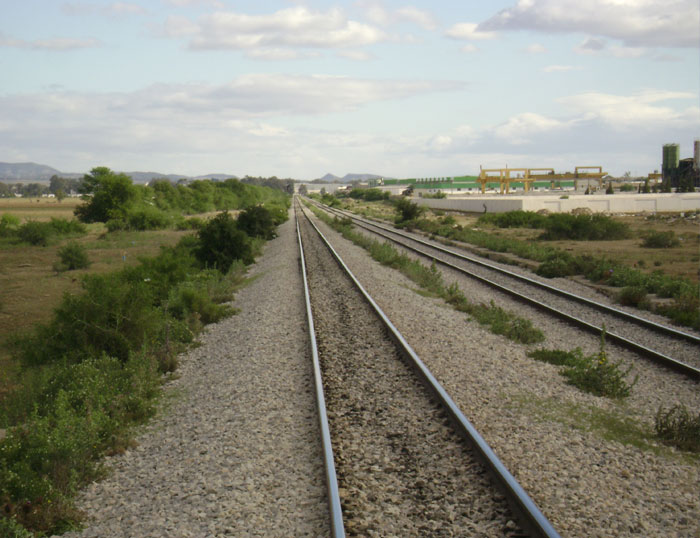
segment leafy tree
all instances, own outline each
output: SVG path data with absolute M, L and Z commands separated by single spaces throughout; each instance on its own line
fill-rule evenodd
M 409 221 L 416 219 L 425 211 L 425 207 L 418 206 L 417 204 L 412 202 L 406 198 L 399 198 L 396 204 L 396 210 L 398 214 L 398 222 Z
M 270 211 L 262 206 L 258 205 L 249 208 L 239 214 L 237 221 L 238 228 L 242 230 L 252 237 L 260 237 L 267 240 L 272 239 L 276 236 L 275 230 L 276 224 Z
M 60 177 L 54 174 L 50 179 L 49 186 L 49 192 L 56 195 L 59 190 L 65 192 L 71 189 L 68 180 L 65 178 Z
M 305 184 L 301 184 L 298 189 L 298 193 L 301 195 L 305 196 L 308 194 L 308 190 L 306 185 Z
M 254 259 L 250 239 L 246 233 L 239 229 L 236 222 L 226 210 L 209 221 L 198 232 L 199 245 L 195 252 L 196 258 L 202 263 L 210 267 L 214 267 L 223 273 L 227 273 L 234 261 L 240 260 L 247 264 L 253 263 Z
M 129 207 L 137 199 L 137 191 L 130 177 L 124 174 L 116 174 L 106 167 L 98 167 L 92 169 L 90 173 L 85 175 L 80 187 L 80 191 L 86 203 L 76 208 L 74 212 L 78 219 L 85 223 L 96 222 L 106 222 L 111 219 L 123 217 Z
M 55 196 L 60 203 L 66 196 L 65 192 L 61 189 L 59 189 L 55 191 Z

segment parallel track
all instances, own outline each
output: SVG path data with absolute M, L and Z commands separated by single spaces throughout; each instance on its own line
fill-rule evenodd
M 464 274 L 549 314 L 592 333 L 600 334 L 602 326 L 545 303 L 539 298 L 534 298 L 521 291 L 494 281 L 494 278 L 506 278 L 516 283 L 515 287 L 525 284 L 530 287 L 578 303 L 580 312 L 585 308 L 593 309 L 606 315 L 659 334 L 659 339 L 683 341 L 686 348 L 690 347 L 690 354 L 697 356 L 700 349 L 700 337 L 641 317 L 569 292 L 505 269 L 477 258 L 413 236 L 383 225 L 365 220 L 347 212 L 320 206 L 324 210 L 338 216 L 351 218 L 356 225 L 418 254 Z M 608 340 L 648 358 L 661 365 L 676 371 L 694 380 L 700 380 L 700 369 L 696 365 L 675 358 L 666 353 L 649 347 L 636 341 L 632 337 L 608 330 L 605 335 Z M 474 264 L 495 273 L 495 277 L 489 278 L 452 262 Z M 410 243 L 417 244 L 424 248 L 419 248 Z M 425 247 L 436 252 L 426 251 Z
M 415 372 L 420 380 L 450 419 L 453 428 L 468 444 L 492 477 L 495 484 L 503 493 L 521 528 L 534 537 L 556 537 L 558 534 L 484 440 L 464 415 L 399 332 L 349 270 L 337 253 L 308 216 L 308 221 L 352 283 L 375 313 L 395 343 L 399 353 Z M 314 360 L 314 367 L 317 386 L 317 396 L 326 463 L 326 473 L 328 480 L 328 490 L 333 536 L 338 537 L 346 536 L 344 527 L 330 432 L 326 411 L 321 369 L 316 341 L 310 295 L 313 296 L 313 290 L 309 292 L 306 258 L 304 253 L 302 233 L 297 209 L 297 229 L 307 301 L 307 308 Z

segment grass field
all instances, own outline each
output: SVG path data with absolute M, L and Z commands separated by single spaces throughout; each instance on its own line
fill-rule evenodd
M 15 334 L 29 330 L 35 324 L 49 321 L 53 310 L 59 303 L 64 293 L 77 292 L 80 287 L 80 276 L 89 273 L 106 273 L 137 262 L 139 257 L 157 254 L 161 245 L 174 245 L 186 232 L 170 230 L 107 233 L 103 224 L 90 224 L 87 235 L 77 238 L 77 242 L 85 246 L 92 265 L 87 269 L 57 273 L 52 267 L 58 259 L 58 249 L 70 239 L 61 239 L 45 247 L 0 242 L 0 397 L 12 376 L 13 365 L 5 344 L 7 338 Z M 81 201 L 77 199 L 65 199 L 60 203 L 54 199 L 0 199 L 0 214 L 9 213 L 20 218 L 23 222 L 29 220 L 45 221 L 52 217 L 69 219 L 73 218 L 73 210 Z

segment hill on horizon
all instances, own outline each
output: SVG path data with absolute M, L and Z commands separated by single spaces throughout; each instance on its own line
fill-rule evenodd
M 10 163 L 0 162 L 0 180 L 12 182 L 37 182 L 39 183 L 48 182 L 52 176 L 56 175 L 64 178 L 75 179 L 79 179 L 83 177 L 85 173 L 70 173 L 62 172 L 50 166 L 31 162 L 17 163 Z M 164 174 L 157 172 L 136 172 L 122 172 L 132 178 L 135 183 L 146 183 L 154 179 L 167 179 L 175 182 L 181 179 L 190 179 L 194 180 L 203 179 L 210 179 L 222 181 L 231 178 L 238 179 L 238 176 L 232 174 L 214 173 L 196 176 L 190 176 L 179 174 Z

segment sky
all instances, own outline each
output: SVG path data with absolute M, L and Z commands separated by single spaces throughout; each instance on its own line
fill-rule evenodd
M 612 175 L 645 175 L 661 167 L 663 143 L 680 143 L 681 158 L 692 156 L 694 140 L 700 138 L 700 6 L 699 0 L 503 0 L 482 1 L 364 0 L 342 1 L 134 0 L 126 1 L 0 0 L 0 161 L 44 163 L 65 172 L 86 172 L 98 165 L 121 171 L 152 171 L 196 175 L 219 173 L 314 180 L 326 174 L 371 173 L 392 177 L 444 177 L 479 173 L 479 168 L 548 167 L 563 172 L 578 166 L 600 166 Z

